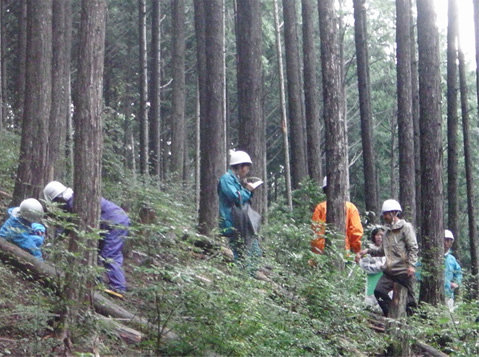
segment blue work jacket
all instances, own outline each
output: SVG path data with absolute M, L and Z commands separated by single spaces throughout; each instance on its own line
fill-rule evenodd
M 219 180 L 217 190 L 219 197 L 219 226 L 222 235 L 231 236 L 233 233 L 232 209 L 233 205 L 239 205 L 250 201 L 252 194 L 249 190 L 245 189 L 241 184 L 238 178 L 232 170 L 228 170 Z
M 448 251 L 445 255 L 445 294 L 447 298 L 454 298 L 454 289 L 451 288 L 451 281 L 459 285 L 460 285 L 462 280 L 462 270 L 455 257 Z
M 14 208 L 9 208 L 7 212 L 10 216 L 0 229 L 0 236 L 9 242 L 14 244 L 41 260 L 43 260 L 41 250 L 44 240 L 45 227 L 39 223 L 30 223 L 26 220 L 13 214 L 12 215 Z

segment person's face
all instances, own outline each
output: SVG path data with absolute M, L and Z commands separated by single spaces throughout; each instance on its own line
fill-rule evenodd
M 379 247 L 380 246 L 382 245 L 383 236 L 384 232 L 381 230 L 380 230 L 375 234 L 374 239 L 374 241 L 375 245 Z
M 453 239 L 447 238 L 445 238 L 444 241 L 444 251 L 446 252 L 452 247 L 453 243 Z
M 249 172 L 250 170 L 251 165 L 247 164 L 243 165 L 241 165 L 239 170 L 238 172 L 238 176 L 239 174 L 240 178 L 245 178 Z
M 392 223 L 393 219 L 393 213 L 391 212 L 384 212 L 383 215 L 383 219 L 385 223 L 390 224 Z

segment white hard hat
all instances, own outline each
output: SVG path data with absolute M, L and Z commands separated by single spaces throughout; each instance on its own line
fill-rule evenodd
M 239 164 L 252 164 L 252 161 L 250 157 L 246 152 L 242 151 L 230 151 L 230 166 L 236 165 Z
M 38 222 L 43 216 L 43 208 L 40 202 L 33 198 L 28 198 L 21 202 L 18 213 L 19 216 L 30 222 Z
M 393 199 L 387 199 L 389 200 L 385 200 L 382 206 L 382 213 L 394 211 L 402 212 L 402 209 L 398 201 L 397 201 Z
M 444 235 L 445 240 L 446 238 L 454 240 L 454 236 L 452 232 L 452 231 L 446 229 Z
M 324 176 L 322 186 L 323 189 L 327 187 L 327 176 Z
M 44 196 L 45 198 L 48 202 L 52 202 L 54 199 L 58 197 L 67 190 L 67 187 L 65 186 L 61 183 L 57 181 L 52 181 L 46 185 L 43 191 Z

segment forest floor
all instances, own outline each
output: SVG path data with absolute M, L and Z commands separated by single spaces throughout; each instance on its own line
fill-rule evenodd
M 43 286 L 40 282 L 31 280 L 26 273 L 0 262 L 0 309 L 1 313 L 0 330 L 0 356 L 59 356 L 67 354 L 63 342 L 53 338 L 53 327 L 57 315 L 54 310 L 57 306 L 58 300 L 51 290 Z M 140 355 L 140 351 L 134 346 L 125 344 L 120 340 L 111 336 L 98 336 L 99 341 L 82 340 L 74 344 L 71 354 L 78 355 L 78 353 L 91 353 L 97 349 L 92 344 L 108 345 L 108 353 L 98 353 L 97 356 L 134 356 Z M 125 299 L 113 298 L 107 294 L 103 295 L 133 314 L 141 314 L 138 308 L 143 305 L 142 301 L 131 292 L 147 283 L 142 280 L 141 274 L 134 273 L 135 266 L 132 260 L 126 258 L 124 267 L 129 286 L 129 292 L 125 293 Z M 96 354 L 87 354 L 84 356 L 93 356 Z
M 143 337 L 141 343 L 129 344 L 93 314 L 82 316 L 82 322 L 72 330 L 74 338 L 71 350 L 66 350 L 64 342 L 52 337 L 61 300 L 54 292 L 37 281 L 29 274 L 0 261 L 0 357 L 47 356 L 105 357 L 110 356 L 289 356 L 383 356 L 390 340 L 385 334 L 371 330 L 370 315 L 363 306 L 364 274 L 355 264 L 347 264 L 344 273 L 331 268 L 331 262 L 326 255 L 316 255 L 309 252 L 310 233 L 308 224 L 291 224 L 286 220 L 264 227 L 262 271 L 268 274 L 262 280 L 245 273 L 240 264 L 232 264 L 225 242 L 217 238 L 208 238 L 197 234 L 191 223 L 191 210 L 184 211 L 173 198 L 157 205 L 155 209 L 158 218 L 150 224 L 135 223 L 126 242 L 124 268 L 129 288 L 123 300 L 104 295 L 107 299 L 149 322 L 148 328 L 141 331 Z M 408 335 L 412 341 L 417 338 L 447 353 L 456 351 L 459 356 L 478 355 L 477 328 L 473 320 L 479 313 L 477 304 L 462 304 L 453 320 L 441 309 L 424 310 L 419 318 L 408 321 Z M 45 261 L 59 265 L 57 257 L 64 258 L 61 242 L 47 242 L 44 251 Z M 177 340 L 166 340 L 157 332 L 168 326 L 178 336 Z M 127 327 L 140 329 L 126 321 L 120 321 Z M 425 356 L 423 351 L 415 351 L 412 356 Z M 307 263 L 313 258 L 318 264 L 312 267 Z M 5 212 L 5 204 L 0 201 L 0 212 Z

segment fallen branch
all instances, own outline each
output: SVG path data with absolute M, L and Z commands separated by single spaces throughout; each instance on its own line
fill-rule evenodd
M 40 260 L 15 245 L 8 242 L 4 239 L 0 238 L 0 259 L 7 264 L 14 266 L 27 273 L 35 279 L 39 280 L 52 289 L 58 292 L 58 287 L 56 283 L 58 277 L 64 277 L 64 273 L 51 264 Z M 105 316 L 109 317 L 120 318 L 133 324 L 143 331 L 148 331 L 157 330 L 147 320 L 136 315 L 123 308 L 105 297 L 98 292 L 94 292 L 93 296 L 93 300 L 95 311 Z M 167 341 L 178 338 L 172 331 L 165 329 L 163 336 Z
M 420 341 L 416 340 L 414 344 L 420 349 L 424 352 L 428 354 L 425 355 L 429 356 L 436 357 L 446 357 L 450 356 L 436 349 L 435 348 Z
M 111 329 L 115 331 L 116 335 L 128 344 L 136 344 L 141 342 L 143 338 L 142 332 L 137 331 L 126 326 L 113 319 L 109 318 L 99 315 L 100 319 L 108 325 Z
M 368 326 L 375 331 L 381 333 L 385 333 L 385 325 L 389 319 L 377 314 L 370 312 L 368 318 L 369 322 Z M 448 355 L 425 343 L 413 337 L 414 340 L 413 345 L 417 348 L 425 353 L 425 355 L 433 357 L 448 357 Z M 407 325 L 403 323 L 398 323 L 401 329 L 407 329 Z
M 3 197 L 11 199 L 12 197 L 12 195 L 4 191 L 0 190 L 0 196 L 4 196 Z
M 11 339 L 8 338 L 0 337 L 0 342 L 7 342 L 11 343 L 12 342 L 16 343 L 19 341 Z

